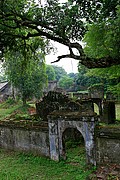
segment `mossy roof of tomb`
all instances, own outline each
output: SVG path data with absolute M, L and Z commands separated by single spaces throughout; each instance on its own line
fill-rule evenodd
M 97 114 L 90 110 L 89 110 L 84 112 L 76 111 L 54 111 L 48 115 L 48 119 L 57 119 L 55 118 L 59 119 L 58 118 L 64 119 L 63 118 L 67 120 L 71 119 L 73 120 L 76 119 L 74 120 L 79 120 L 84 117 L 85 119 L 86 117 L 88 121 L 88 119 L 91 120 L 91 117 L 97 117 Z

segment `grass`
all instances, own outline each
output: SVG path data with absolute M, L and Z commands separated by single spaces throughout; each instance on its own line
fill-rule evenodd
M 0 120 L 2 120 L 12 115 L 13 115 L 17 118 L 16 119 L 22 118 L 21 117 L 25 118 L 29 117 L 28 109 L 31 107 L 34 107 L 34 104 L 28 104 L 25 106 L 23 106 L 21 101 L 16 102 L 8 100 L 9 101 L 4 102 L 0 104 Z
M 17 104 L 13 106 L 9 107 L 5 107 L 2 105 L 4 104 L 0 105 L 0 120 L 1 120 L 5 118 L 11 114 L 21 106 L 20 104 Z
M 120 120 L 120 104 L 116 104 L 116 119 L 119 120 Z
M 85 157 L 84 148 L 82 147 L 77 147 L 68 150 L 67 155 L 68 157 L 66 161 L 64 161 L 56 162 L 44 157 L 34 156 L 30 154 L 28 154 L 6 151 L 2 149 L 1 151 L 0 149 L 0 179 L 3 180 L 54 180 L 81 180 L 85 180 L 88 175 L 92 172 L 92 170 L 88 170 L 86 165 L 85 164 Z

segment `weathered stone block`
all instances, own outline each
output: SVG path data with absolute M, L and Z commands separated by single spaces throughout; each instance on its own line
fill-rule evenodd
M 12 150 L 23 151 L 35 153 L 40 154 L 47 156 L 49 156 L 49 136 L 48 131 L 44 131 L 39 129 L 40 130 L 36 130 L 36 128 L 28 129 L 28 130 L 25 128 L 15 128 L 17 127 L 11 128 L 10 126 L 4 127 L 6 126 L 0 126 L 0 147 Z
M 105 127 L 100 127 L 97 129 L 96 130 L 96 158 L 97 164 L 110 163 L 120 163 L 120 128 L 110 127 L 109 129 L 108 125 L 105 129 Z

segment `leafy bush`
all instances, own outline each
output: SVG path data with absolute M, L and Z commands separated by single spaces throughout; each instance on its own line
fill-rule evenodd
M 12 105 L 16 103 L 16 101 L 11 97 L 9 97 L 6 101 L 7 104 Z

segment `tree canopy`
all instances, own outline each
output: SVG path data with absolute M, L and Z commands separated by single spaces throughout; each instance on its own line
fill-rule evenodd
M 14 48 L 19 47 L 19 49 L 24 46 L 25 49 L 27 49 L 27 42 L 30 38 L 37 37 L 43 37 L 45 41 L 47 39 L 51 40 L 56 41 L 64 45 L 68 46 L 70 54 L 66 54 L 60 55 L 56 61 L 58 61 L 62 58 L 73 58 L 77 60 L 82 64 L 90 68 L 97 67 L 107 67 L 120 64 L 120 55 L 119 51 L 114 57 L 112 54 L 106 54 L 102 57 L 93 57 L 89 56 L 84 52 L 83 48 L 80 43 L 88 29 L 88 24 L 100 24 L 100 28 L 103 21 L 106 27 L 108 25 L 111 23 L 112 31 L 116 31 L 116 24 L 112 26 L 112 21 L 107 21 L 112 19 L 116 21 L 117 25 L 119 24 L 118 17 L 116 11 L 116 7 L 120 4 L 120 0 L 92 0 L 88 1 L 84 0 L 68 0 L 68 2 L 60 4 L 58 0 L 46 0 L 46 4 L 41 4 L 41 1 L 36 2 L 35 0 L 2 0 L 0 3 L 0 48 L 1 56 L 4 57 L 4 54 L 9 50 Z M 78 54 L 75 54 L 73 50 L 75 47 L 78 51 Z M 117 41 L 115 46 L 119 48 L 119 41 Z M 115 40 L 117 37 L 115 35 Z
M 94 58 L 96 57 L 97 58 L 109 57 L 111 56 L 113 58 L 119 57 L 120 58 L 120 21 L 120 6 L 117 6 L 116 9 L 116 17 L 115 19 L 110 17 L 105 21 L 101 22 L 93 23 L 88 26 L 88 31 L 85 35 L 84 40 L 86 43 L 86 45 L 84 49 L 87 55 Z

